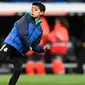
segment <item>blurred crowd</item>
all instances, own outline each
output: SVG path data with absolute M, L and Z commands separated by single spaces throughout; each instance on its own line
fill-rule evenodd
M 52 71 L 54 74 L 62 74 L 66 73 L 66 68 L 64 63 L 77 63 L 77 68 L 73 70 L 72 71 L 76 73 L 84 73 L 83 66 L 83 65 L 85 62 L 85 56 L 84 58 L 85 54 L 84 55 L 85 47 L 85 40 L 84 36 L 85 38 L 85 33 L 84 33 L 85 31 L 83 31 L 82 36 L 81 34 L 81 39 L 79 40 L 74 37 L 75 36 L 70 36 L 69 33 L 69 24 L 68 20 L 64 17 L 63 16 L 59 16 L 55 18 L 54 26 L 53 26 L 52 30 L 49 29 L 51 29 L 45 17 L 41 17 L 41 19 L 43 22 L 42 21 L 41 26 L 43 30 L 42 41 L 41 39 L 40 45 L 45 46 L 43 45 L 47 45 L 47 44 L 51 46 L 51 50 L 46 52 L 47 53 L 41 53 L 41 54 L 33 52 L 34 51 L 31 51 L 27 53 L 28 59 L 27 63 L 26 64 L 26 69 L 25 69 L 27 74 L 33 74 L 37 73 L 40 74 L 44 74 L 48 71 L 46 71 L 46 67 L 45 64 L 50 63 L 52 66 L 51 65 Z M 49 65 L 48 67 L 50 67 Z
M 43 45 L 47 45 L 47 44 L 51 46 L 51 50 L 46 52 L 47 53 L 43 53 L 39 54 L 41 53 L 36 53 L 31 51 L 27 53 L 28 58 L 28 62 L 26 64 L 26 73 L 29 74 L 33 74 L 35 73 L 35 69 L 37 73 L 40 74 L 44 74 L 46 73 L 46 69 L 44 68 L 46 68 L 44 63 L 51 63 L 52 65 L 52 70 L 54 74 L 65 73 L 65 67 L 63 61 L 64 59 L 63 58 L 67 55 L 68 49 L 67 45 L 69 41 L 69 35 L 68 31 L 69 25 L 67 20 L 63 17 L 57 17 L 55 20 L 55 24 L 51 32 L 50 27 L 48 24 L 47 19 L 46 21 L 45 17 L 41 17 L 41 19 L 43 22 L 42 21 L 41 26 L 43 30 L 42 41 L 41 39 L 40 45 L 45 46 Z

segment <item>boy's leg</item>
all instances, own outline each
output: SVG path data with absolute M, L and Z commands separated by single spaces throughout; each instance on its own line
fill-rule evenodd
M 17 61 L 16 61 L 13 63 L 14 67 L 14 72 L 9 82 L 9 85 L 16 85 L 16 81 L 17 82 L 21 72 L 22 66 L 22 64 L 23 62 L 19 60 Z M 17 55 L 17 57 L 18 57 L 18 56 Z
M 9 57 L 7 56 L 10 56 L 12 52 L 11 47 L 9 45 L 5 44 L 0 48 L 0 64 L 5 60 L 10 60 L 8 59 Z

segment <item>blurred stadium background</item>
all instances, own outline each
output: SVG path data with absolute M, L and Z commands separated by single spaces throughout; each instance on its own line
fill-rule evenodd
M 27 84 L 34 85 L 58 85 L 80 85 L 85 85 L 85 80 L 84 82 L 85 75 L 84 77 L 85 69 L 85 53 L 84 55 L 85 47 L 85 5 L 84 0 L 41 0 L 46 6 L 46 12 L 44 15 L 44 17 L 41 17 L 41 18 L 43 22 L 41 25 L 42 27 L 44 32 L 40 44 L 43 45 L 49 44 L 52 48 L 51 51 L 41 54 L 36 53 L 32 51 L 27 53 L 25 62 L 24 63 L 22 69 L 22 74 L 17 85 L 29 85 Z M 3 41 L 8 34 L 11 30 L 15 21 L 21 18 L 26 12 L 30 12 L 31 4 L 32 1 L 41 1 L 39 0 L 0 0 L 0 48 L 1 46 Z M 0 64 L 0 85 L 7 85 L 7 83 L 10 77 L 13 72 L 13 65 L 7 62 L 2 62 L 4 63 Z M 79 62 L 79 66 L 78 64 Z

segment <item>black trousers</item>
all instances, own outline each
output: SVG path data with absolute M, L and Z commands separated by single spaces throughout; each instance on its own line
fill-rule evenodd
M 76 70 L 77 73 L 83 73 L 83 67 L 82 67 L 85 62 L 85 47 L 82 46 L 80 50 L 80 52 L 79 50 L 77 57 L 78 55 L 78 63 L 77 61 L 78 65 L 78 66 Z
M 14 68 L 14 71 L 12 77 L 11 77 L 8 85 L 16 85 L 16 83 L 20 75 L 22 67 L 22 65 L 24 61 L 24 56 L 22 56 L 19 52 L 18 53 L 16 49 L 9 45 L 5 44 L 1 47 L 0 52 L 0 63 L 4 62 L 2 61 L 7 61 L 13 64 Z

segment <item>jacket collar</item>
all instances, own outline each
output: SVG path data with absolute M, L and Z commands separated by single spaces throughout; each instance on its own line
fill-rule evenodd
M 40 24 L 42 21 L 43 20 L 37 19 L 35 22 L 36 25 Z M 26 12 L 31 16 L 32 16 L 31 13 L 32 12 Z

